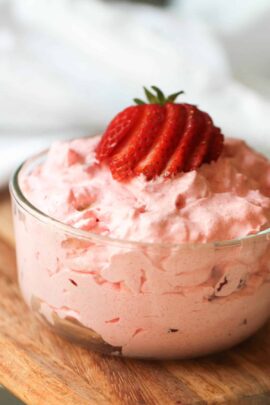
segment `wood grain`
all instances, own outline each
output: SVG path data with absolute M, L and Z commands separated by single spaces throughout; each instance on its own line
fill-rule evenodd
M 0 198 L 0 377 L 0 382 L 26 403 L 32 405 L 56 405 L 64 403 L 68 405 L 101 404 L 125 405 L 218 404 L 270 404 L 270 322 L 255 336 L 236 348 L 218 355 L 191 361 L 179 361 L 147 362 L 108 357 L 96 354 L 74 345 L 55 335 L 35 320 L 21 299 L 16 280 L 16 269 L 10 205 L 7 193 L 1 193 Z

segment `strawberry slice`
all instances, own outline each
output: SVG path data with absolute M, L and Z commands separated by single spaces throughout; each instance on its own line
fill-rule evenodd
M 215 129 L 214 129 L 212 120 L 208 114 L 204 113 L 203 114 L 203 118 L 205 122 L 205 127 L 200 136 L 199 140 L 185 166 L 185 171 L 190 171 L 196 169 L 196 168 L 201 166 L 201 165 L 204 161 L 208 152 L 210 143 L 213 138 L 215 133 Z
M 223 149 L 224 141 L 224 135 L 221 133 L 219 128 L 215 128 L 215 134 L 212 139 L 211 142 L 208 153 L 206 158 L 206 162 L 209 163 L 212 161 L 216 161 L 219 157 Z
M 113 177 L 118 180 L 122 180 L 133 175 L 133 169 L 140 160 L 142 158 L 146 155 L 162 127 L 165 116 L 165 109 L 161 106 L 156 104 L 140 105 L 142 112 L 141 118 L 139 121 L 131 131 L 123 143 L 119 146 L 115 155 L 111 159 L 109 164 Z
M 172 177 L 181 172 L 195 170 L 203 164 L 218 159 L 223 149 L 224 137 L 221 133 L 219 128 L 215 127 L 210 116 L 193 105 L 182 103 L 174 103 L 176 97 L 183 92 L 173 94 L 166 98 L 162 92 L 156 87 L 152 85 L 152 89 L 156 92 L 156 96 L 147 89 L 145 91 L 149 105 L 138 99 L 134 101 L 139 105 L 129 107 L 116 116 L 109 125 L 96 149 L 96 156 L 100 163 L 107 164 L 111 171 L 113 178 L 119 181 L 124 181 L 141 174 L 150 180 L 157 176 Z
M 138 175 L 142 173 L 149 179 L 150 179 L 160 174 L 164 169 L 168 160 L 172 154 L 179 141 L 179 136 L 181 136 L 186 120 L 186 113 L 184 109 L 179 109 L 178 104 L 166 103 L 165 108 L 166 118 L 162 129 L 147 156 L 142 160 L 139 163 L 136 167 L 135 172 Z
M 130 106 L 117 115 L 111 122 L 108 127 L 103 136 L 101 141 L 98 146 L 96 151 L 97 157 L 100 161 L 112 155 L 115 149 L 119 144 L 132 129 L 138 120 L 142 112 L 140 106 Z
M 184 171 L 184 169 L 187 157 L 189 157 L 192 150 L 195 146 L 198 135 L 198 131 L 201 127 L 202 123 L 201 112 L 194 106 L 182 104 L 180 108 L 185 109 L 187 117 L 186 120 L 186 124 L 181 137 L 177 146 L 173 154 L 167 164 L 165 170 L 165 177 L 172 177 L 178 173 Z

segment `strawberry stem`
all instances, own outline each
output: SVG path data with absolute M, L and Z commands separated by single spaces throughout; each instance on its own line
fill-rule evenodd
M 156 104 L 163 105 L 167 103 L 174 103 L 178 96 L 185 93 L 183 92 L 185 91 L 180 91 L 172 94 L 167 97 L 165 97 L 164 93 L 156 86 L 151 86 L 151 90 L 152 88 L 156 94 L 154 94 L 149 90 L 145 87 L 144 88 L 145 95 L 148 103 L 151 104 Z M 146 104 L 144 101 L 136 97 L 133 101 L 137 104 L 139 105 Z
M 151 86 L 152 89 L 157 93 L 157 97 L 161 104 L 165 104 L 166 100 L 166 99 L 163 93 L 159 88 L 155 86 Z
M 156 104 L 158 100 L 158 98 L 153 94 L 145 87 L 144 86 L 144 90 L 146 97 L 150 104 Z
M 146 104 L 145 102 L 138 98 L 134 98 L 133 100 L 137 105 L 141 105 Z
M 184 91 L 180 91 L 176 93 L 174 93 L 168 96 L 167 101 L 170 102 L 174 102 L 179 95 L 184 94 Z

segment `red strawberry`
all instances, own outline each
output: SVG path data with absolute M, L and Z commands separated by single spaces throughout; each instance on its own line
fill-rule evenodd
M 194 170 L 202 165 L 218 159 L 222 151 L 224 138 L 219 128 L 215 127 L 210 116 L 193 105 L 183 103 L 179 104 L 173 103 L 177 96 L 183 92 L 176 93 L 166 98 L 157 87 L 151 86 L 157 95 L 153 94 L 146 89 L 145 90 L 149 105 L 138 99 L 134 101 L 139 105 L 129 107 L 116 116 L 109 125 L 96 149 L 97 159 L 108 164 L 115 180 L 123 181 L 143 173 L 148 180 L 160 175 L 168 177 L 172 177 L 178 173 Z

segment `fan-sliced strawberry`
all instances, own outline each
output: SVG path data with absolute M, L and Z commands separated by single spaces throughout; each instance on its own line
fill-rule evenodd
M 181 92 L 172 95 L 166 98 L 158 88 L 152 86 L 157 96 L 145 89 L 146 95 L 150 104 L 146 104 L 140 100 L 134 100 L 140 105 L 129 107 L 116 116 L 109 125 L 97 147 L 96 154 L 100 163 L 107 163 L 115 180 L 124 181 L 137 175 L 144 174 L 148 181 L 159 175 L 166 177 L 172 177 L 183 171 L 195 170 L 204 163 L 208 163 L 213 160 L 217 160 L 221 153 L 223 148 L 224 137 L 221 133 L 219 128 L 215 127 L 210 116 L 193 105 L 183 103 L 177 104 L 172 103 Z

